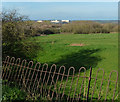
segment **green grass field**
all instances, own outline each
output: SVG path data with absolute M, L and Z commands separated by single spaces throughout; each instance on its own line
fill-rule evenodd
M 108 79 L 109 77 L 109 75 L 112 70 L 118 70 L 118 34 L 116 33 L 111 33 L 109 34 L 56 34 L 52 35 L 35 37 L 30 39 L 30 41 L 35 41 L 38 43 L 39 43 L 42 48 L 42 50 L 40 50 L 37 56 L 34 60 L 42 63 L 48 63 L 49 65 L 54 64 L 55 64 L 59 67 L 56 68 L 58 68 L 62 65 L 64 65 L 67 69 L 72 66 L 75 67 L 76 73 L 77 74 L 80 67 L 86 67 L 87 71 L 87 74 L 89 74 L 89 70 L 91 66 L 93 68 L 93 72 L 92 76 L 94 77 L 95 76 L 98 69 L 99 68 L 103 68 L 105 71 L 105 77 L 103 78 Z M 107 81 L 103 83 L 102 91 L 103 97 L 103 98 L 105 97 L 104 95 L 107 85 Z M 113 85 L 111 84 L 109 92 L 111 92 L 112 94 L 108 96 L 110 100 L 111 99 L 113 94 L 114 93 L 110 90 L 113 89 L 114 82 Z M 69 46 L 72 44 L 82 44 L 85 46 Z M 116 80 L 116 74 L 112 74 L 112 79 Z M 98 77 L 100 78 L 103 76 L 100 73 Z M 72 87 L 73 90 L 75 87 L 74 83 Z M 98 90 L 100 85 L 99 86 L 100 81 L 99 83 L 98 81 Z M 71 83 L 68 83 L 68 87 L 70 84 Z M 96 93 L 99 91 L 95 91 Z M 76 79 L 73 80 L 76 81 Z M 70 78 L 69 81 L 71 80 Z
M 43 48 L 42 51 L 39 51 L 37 58 L 33 59 L 42 63 L 53 63 L 61 65 L 65 65 L 67 67 L 73 66 L 76 68 L 78 68 L 82 66 L 88 67 L 90 66 L 94 68 L 95 69 L 102 68 L 106 71 L 109 72 L 112 70 L 117 70 L 118 68 L 118 34 L 114 33 L 115 34 L 57 34 L 45 36 L 35 37 L 32 41 L 36 40 L 36 42 L 39 42 L 41 47 Z M 70 44 L 82 44 L 81 43 L 86 45 L 83 46 L 70 46 Z

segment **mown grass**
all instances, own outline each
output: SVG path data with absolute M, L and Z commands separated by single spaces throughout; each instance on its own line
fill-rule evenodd
M 97 72 L 98 68 L 100 68 L 104 69 L 105 73 L 105 74 L 104 78 L 108 80 L 110 73 L 113 70 L 118 70 L 118 34 L 116 33 L 112 33 L 108 34 L 57 34 L 45 36 L 35 37 L 28 40 L 33 41 L 37 41 L 35 42 L 39 43 L 42 48 L 42 50 L 40 50 L 37 56 L 34 60 L 42 63 L 47 63 L 51 66 L 54 62 L 57 66 L 58 69 L 61 65 L 64 65 L 68 71 L 68 68 L 72 66 L 75 67 L 76 73 L 74 74 L 78 74 L 78 71 L 81 66 L 86 67 L 87 71 L 87 76 L 89 76 L 89 71 L 91 66 L 93 68 L 92 77 L 95 77 Z M 95 95 L 94 97 L 99 97 L 97 96 L 99 92 L 100 84 L 102 77 L 103 73 L 102 72 L 102 70 L 97 77 L 101 79 L 97 82 L 96 86 Z M 108 81 L 104 81 L 103 84 L 101 92 L 103 100 L 105 98 L 105 94 L 107 89 Z M 112 82 L 110 83 L 108 99 L 112 99 L 113 91 L 114 91 L 115 83 Z M 84 46 L 70 46 L 70 44 L 82 44 L 81 43 L 86 45 Z M 116 73 L 113 73 L 111 78 L 112 80 L 116 80 Z M 72 90 L 76 89 L 75 88 L 75 87 L 77 79 L 73 79 L 75 84 L 72 85 Z M 92 80 L 91 85 L 92 86 L 91 89 L 93 88 L 95 80 Z M 71 79 L 69 79 L 67 86 L 70 86 L 71 82 Z M 69 90 L 69 87 L 66 92 L 64 93 L 68 94 Z M 81 80 L 78 81 L 79 85 L 81 85 Z M 71 92 L 70 94 L 72 95 L 75 94 Z M 88 82 L 87 80 L 86 85 Z M 91 92 L 90 95 L 92 92 L 91 90 Z M 80 92 L 75 92 L 78 93 Z

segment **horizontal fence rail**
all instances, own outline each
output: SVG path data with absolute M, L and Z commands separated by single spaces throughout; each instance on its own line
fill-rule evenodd
M 48 64 L 47 63 L 43 64 L 39 63 L 39 62 L 35 64 L 31 61 L 27 62 L 27 60 L 22 60 L 22 62 L 20 58 L 15 59 L 14 57 L 10 58 L 8 55 L 5 60 L 4 62 L 3 60 L 2 74 L 1 76 L 3 80 L 3 84 L 5 84 L 9 85 L 12 83 L 13 83 L 18 86 L 19 86 L 20 89 L 24 90 L 30 94 L 31 96 L 35 96 L 44 98 L 44 100 L 55 101 L 69 101 L 74 102 L 79 101 L 89 102 L 96 101 L 106 101 L 110 100 L 111 101 L 118 100 L 118 96 L 120 93 L 118 90 L 118 72 L 114 70 L 115 71 L 110 72 L 109 76 L 106 80 L 105 71 L 102 69 L 98 69 L 96 73 L 94 74 L 92 74 L 93 72 L 91 67 L 90 70 L 86 70 L 86 68 L 85 67 L 81 67 L 78 72 L 75 72 L 75 68 L 73 67 L 71 67 L 67 70 L 65 66 L 61 66 L 59 69 L 54 63 L 52 66 L 48 66 Z M 112 76 L 114 73 L 114 78 L 112 78 Z

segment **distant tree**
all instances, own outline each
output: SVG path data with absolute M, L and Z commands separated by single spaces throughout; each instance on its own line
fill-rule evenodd
M 114 23 L 109 24 L 109 23 L 102 24 L 97 22 L 91 21 L 72 21 L 72 22 L 67 24 L 63 24 L 62 28 L 61 29 L 62 32 L 64 33 L 64 32 L 68 33 L 81 34 L 98 33 L 109 33 L 115 31 L 117 31 L 117 24 L 112 24 Z

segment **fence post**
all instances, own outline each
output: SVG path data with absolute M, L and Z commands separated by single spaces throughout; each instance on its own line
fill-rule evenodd
M 90 67 L 90 73 L 88 86 L 87 96 L 87 100 L 86 101 L 88 102 L 89 96 L 89 92 L 91 79 L 92 71 L 92 67 Z

